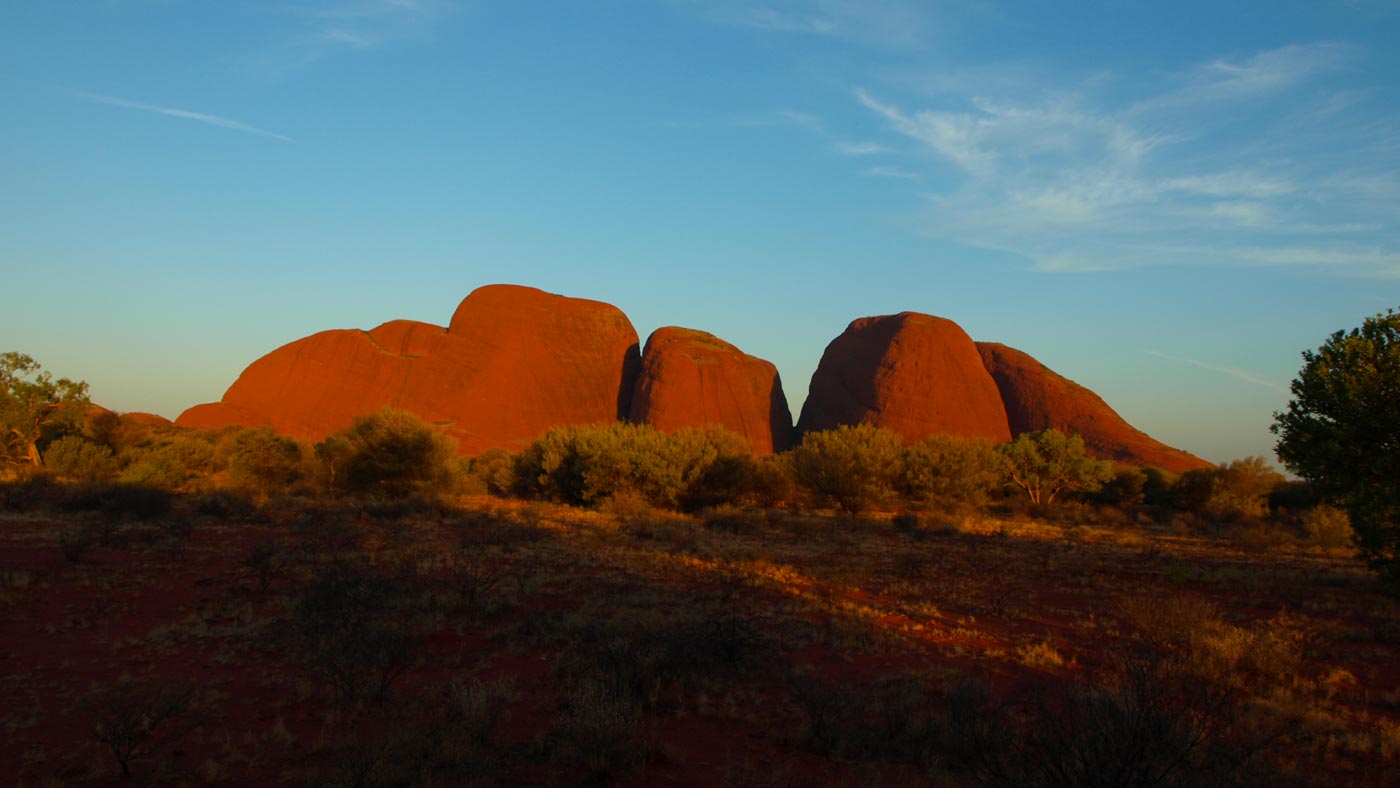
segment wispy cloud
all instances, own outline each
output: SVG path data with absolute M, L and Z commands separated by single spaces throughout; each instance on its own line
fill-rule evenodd
M 842 155 L 851 156 L 870 156 L 889 152 L 889 149 L 884 146 L 877 143 L 867 142 L 854 143 L 850 142 L 842 142 L 835 145 L 835 150 Z
M 1282 384 L 1236 368 L 1208 363 L 1204 361 L 1188 358 L 1175 356 L 1148 349 L 1142 349 L 1143 353 L 1170 361 L 1187 364 L 1229 376 L 1249 383 L 1279 391 L 1288 392 L 1288 387 Z
M 874 46 L 900 49 L 916 46 L 926 41 L 934 26 L 934 20 L 927 4 L 908 0 L 671 0 L 676 4 L 690 9 L 702 17 L 727 25 L 775 33 L 839 38 Z
M 1133 107 L 1134 111 L 1176 109 L 1186 105 L 1223 101 L 1236 102 L 1265 98 L 1287 90 L 1319 75 L 1344 68 L 1357 58 L 1359 51 L 1351 45 L 1331 41 L 1291 45 L 1258 53 L 1243 59 L 1218 59 L 1198 66 L 1186 73 L 1179 88 L 1144 100 Z
M 922 181 L 923 177 L 917 173 L 908 170 L 887 166 L 872 166 L 861 171 L 862 175 L 873 177 L 888 178 L 915 181 Z
M 181 119 L 190 120 L 209 125 L 287 142 L 293 141 L 290 137 L 253 126 L 245 123 L 220 116 L 188 110 L 161 106 L 105 95 L 73 91 L 72 95 L 84 101 L 153 113 Z
M 1218 59 L 1192 69 L 1155 93 L 1105 103 L 1093 89 L 1065 90 L 1064 81 L 991 97 L 967 82 L 962 93 L 921 94 L 928 106 L 908 109 L 870 89 L 856 88 L 853 99 L 913 146 L 884 146 L 900 170 L 923 173 L 931 184 L 928 213 L 919 225 L 926 233 L 1027 258 L 1033 271 L 1099 271 L 1160 264 L 1313 265 L 1362 276 L 1400 277 L 1400 178 L 1394 175 L 1400 150 L 1391 134 L 1356 134 L 1355 128 L 1400 128 L 1394 109 L 1375 109 L 1354 91 L 1340 104 L 1325 79 L 1347 68 L 1361 54 L 1348 45 L 1326 43 L 1289 46 L 1237 59 Z M 1299 115 L 1310 118 L 1306 136 L 1292 134 Z M 1250 125 L 1246 135 L 1234 128 L 1246 116 Z M 1254 101 L 1247 116 L 1237 110 L 1242 101 Z M 1330 113 L 1322 117 L 1308 111 L 1310 105 Z
M 744 129 L 749 128 L 757 129 L 783 127 L 795 127 L 824 133 L 824 125 L 821 117 L 814 114 L 790 109 L 782 109 L 770 112 L 748 115 L 737 115 L 725 118 L 690 120 L 667 120 L 657 121 L 649 125 L 660 128 L 689 129 L 722 128 Z
M 340 53 L 368 52 L 426 30 L 452 14 L 457 8 L 456 0 L 305 0 L 300 2 L 269 6 L 265 10 L 267 14 L 286 19 L 285 30 L 253 60 L 260 68 L 274 72 L 283 72 L 324 60 Z

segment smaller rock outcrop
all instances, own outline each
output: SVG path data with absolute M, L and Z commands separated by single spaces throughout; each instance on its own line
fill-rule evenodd
M 862 318 L 852 322 L 845 331 L 828 345 L 814 374 L 798 426 L 798 434 L 865 422 L 891 429 L 911 443 L 938 432 L 986 439 L 998 444 L 1010 439 L 1011 433 L 997 386 L 983 365 L 975 344 L 955 322 L 925 314 L 906 312 L 895 315 Z
M 657 329 L 648 339 L 642 355 L 642 368 L 633 393 L 629 421 L 648 424 L 668 433 L 687 427 L 720 426 L 744 436 L 757 454 L 768 454 L 789 448 L 792 429 L 791 415 L 776 367 L 771 362 L 746 354 L 733 345 L 706 332 L 676 327 Z
M 1207 461 L 1159 442 L 1129 424 L 1092 391 L 1054 372 L 1026 353 L 998 343 L 976 343 L 983 361 L 1001 393 L 1012 432 L 1018 434 L 1052 428 L 1082 437 L 1089 453 L 1097 457 L 1140 466 L 1154 466 L 1177 472 L 1211 466 Z

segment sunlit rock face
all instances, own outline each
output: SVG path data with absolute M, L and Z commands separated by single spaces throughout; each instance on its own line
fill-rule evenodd
M 742 435 L 759 455 L 785 450 L 789 446 L 792 429 L 791 415 L 775 365 L 744 353 L 735 346 L 703 331 L 667 326 L 652 333 L 642 354 L 642 367 L 632 399 L 630 421 L 651 425 L 666 433 L 693 426 L 720 426 Z
M 1020 433 L 1051 427 L 1082 435 L 1090 451 L 1100 457 L 1177 471 L 1208 466 L 1205 461 L 1160 443 L 1130 426 L 1094 393 L 1058 375 L 1020 351 L 994 343 L 976 343 L 952 320 L 911 312 L 858 319 L 828 345 L 816 370 L 795 431 L 776 367 L 706 332 L 675 327 L 657 329 L 639 354 L 637 333 L 627 317 L 612 305 L 507 284 L 477 288 L 461 302 L 447 327 L 399 319 L 370 330 L 326 330 L 284 345 L 252 363 L 218 401 L 188 408 L 175 423 L 187 427 L 266 426 L 300 439 L 316 441 L 383 407 L 401 408 L 439 426 L 466 455 L 497 447 L 518 451 L 552 427 L 629 420 L 672 432 L 687 427 L 720 426 L 742 435 L 759 454 L 785 450 L 802 433 L 862 422 L 889 428 L 911 443 L 939 432 L 1003 442 Z
M 1082 436 L 1089 452 L 1094 456 L 1140 466 L 1154 466 L 1177 472 L 1211 466 L 1204 460 L 1161 443 L 1131 426 L 1092 391 L 1055 373 L 1026 353 L 997 343 L 976 343 L 985 367 L 995 381 L 1004 404 L 1012 433 L 1017 434 L 1051 428 Z
M 893 430 L 910 443 L 940 432 L 1001 443 L 1012 437 L 998 388 L 984 366 L 975 344 L 955 322 L 925 314 L 906 312 L 895 315 L 862 318 L 855 321 L 827 347 L 814 374 L 798 425 L 798 434 L 850 424 L 868 423 Z
M 391 321 L 371 330 L 330 330 L 279 347 L 248 367 L 218 403 L 196 406 L 182 414 L 176 424 L 195 427 L 267 425 L 298 439 L 317 440 L 349 425 L 355 418 L 388 406 L 406 410 L 436 424 L 458 441 L 459 451 L 470 455 L 492 447 L 519 449 L 553 426 L 613 421 L 627 414 L 640 363 L 637 333 L 623 312 L 610 305 L 507 284 L 478 288 L 462 301 L 447 328 L 411 321 Z

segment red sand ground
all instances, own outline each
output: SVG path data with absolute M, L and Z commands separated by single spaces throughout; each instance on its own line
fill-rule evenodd
M 315 784 L 337 774 L 350 720 L 359 719 L 359 732 L 381 730 L 395 703 L 452 679 L 512 680 L 516 698 L 498 738 L 510 757 L 507 784 L 577 785 L 596 765 L 541 755 L 538 746 L 565 708 L 559 665 L 599 647 L 578 640 L 592 630 L 632 632 L 725 610 L 748 621 L 775 644 L 762 666 L 705 678 L 694 688 L 663 688 L 655 708 L 637 717 L 634 746 L 647 757 L 592 778 L 621 785 L 905 785 L 917 779 L 911 766 L 819 755 L 803 744 L 805 724 L 789 687 L 847 688 L 912 672 L 939 682 L 979 674 L 1009 697 L 1089 674 L 1129 635 L 1121 608 L 1125 599 L 1206 598 L 1240 631 L 1262 632 L 1281 621 L 1307 638 L 1296 674 L 1278 679 L 1276 703 L 1299 703 L 1312 733 L 1283 757 L 1304 783 L 1384 785 L 1400 754 L 1400 609 L 1353 560 L 1297 551 L 1249 553 L 1221 541 L 1154 530 L 1132 531 L 979 520 L 912 539 L 881 523 L 783 516 L 742 535 L 712 532 L 695 521 L 661 515 L 640 519 L 482 499 L 469 506 L 495 512 L 494 526 L 430 512 L 398 522 L 312 509 L 282 508 L 254 523 L 176 513 L 194 526 L 187 540 L 154 524 L 123 524 L 115 546 L 96 547 L 71 564 L 58 548 L 59 532 L 91 517 L 17 514 L 0 515 L 0 719 L 7 744 L 0 762 L 0 785 L 230 785 Z M 352 549 L 385 572 L 407 572 L 435 589 L 455 539 L 491 545 L 492 561 L 505 568 L 484 612 L 444 607 L 388 704 L 358 715 L 330 701 L 325 686 L 270 638 L 307 573 Z M 83 697 L 123 675 L 196 682 L 205 696 L 201 727 L 121 779 L 112 758 L 94 739 Z M 267 539 L 293 556 L 264 591 L 242 560 Z

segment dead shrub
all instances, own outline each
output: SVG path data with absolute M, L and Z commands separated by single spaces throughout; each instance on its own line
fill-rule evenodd
M 124 676 L 112 684 L 95 687 L 83 698 L 83 706 L 93 722 L 92 735 L 111 752 L 125 776 L 130 774 L 133 763 L 151 756 L 191 732 L 202 723 L 196 712 L 199 695 L 196 685 L 172 683 L 158 677 L 139 679 Z

